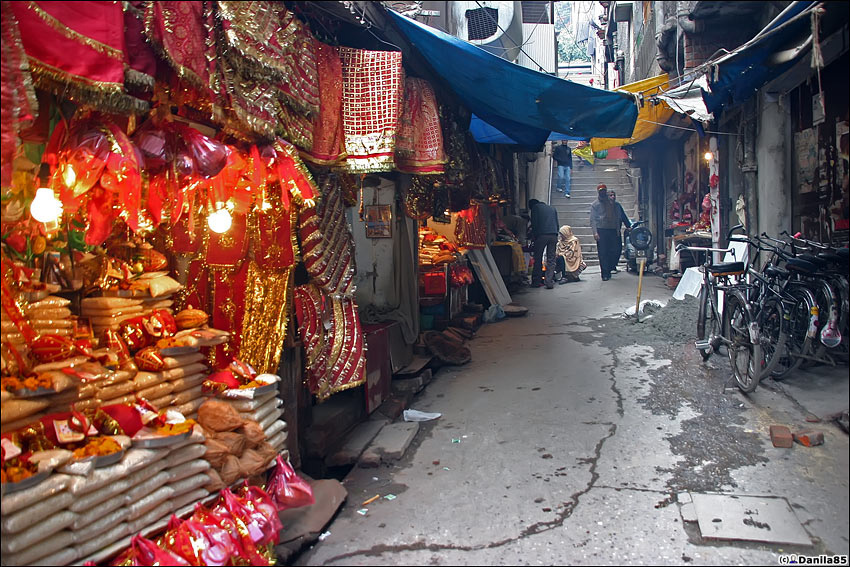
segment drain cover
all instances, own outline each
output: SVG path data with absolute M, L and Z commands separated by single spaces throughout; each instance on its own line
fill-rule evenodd
M 769 497 L 759 497 L 713 494 L 699 494 L 691 493 L 700 529 L 703 537 L 709 539 L 740 540 L 802 545 L 812 545 L 810 538 L 802 526 L 785 498 Z

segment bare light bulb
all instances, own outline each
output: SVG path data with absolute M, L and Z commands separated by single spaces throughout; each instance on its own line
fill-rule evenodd
M 709 161 L 713 159 L 713 154 L 710 152 L 706 152 L 704 155 L 704 159 L 707 161 Z
M 209 215 L 207 220 L 209 228 L 215 233 L 222 234 L 228 231 L 232 225 L 232 215 L 223 207 Z
M 63 211 L 62 203 L 56 198 L 52 189 L 48 188 L 38 188 L 35 197 L 31 203 L 30 210 L 32 217 L 37 221 L 44 223 L 56 222 L 61 216 Z

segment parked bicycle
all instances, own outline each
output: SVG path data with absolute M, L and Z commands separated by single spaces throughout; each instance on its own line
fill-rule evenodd
M 705 252 L 705 259 L 700 269 L 703 275 L 703 282 L 699 297 L 699 310 L 697 322 L 697 339 L 695 346 L 706 360 L 723 345 L 726 349 L 735 383 L 740 390 L 747 393 L 755 390 L 762 376 L 763 358 L 759 337 L 758 323 L 753 314 L 746 296 L 747 284 L 738 280 L 747 270 L 744 262 L 731 262 L 713 263 L 712 253 L 734 253 L 732 248 L 725 249 L 708 247 L 678 246 L 678 251 Z

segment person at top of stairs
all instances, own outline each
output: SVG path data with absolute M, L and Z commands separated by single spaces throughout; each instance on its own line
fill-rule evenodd
M 553 152 L 553 159 L 557 162 L 558 180 L 558 185 L 557 190 L 564 193 L 566 198 L 570 198 L 571 184 L 572 152 L 566 141 L 556 146 Z

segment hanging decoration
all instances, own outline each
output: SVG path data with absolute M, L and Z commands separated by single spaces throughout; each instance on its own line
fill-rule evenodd
M 343 88 L 342 65 L 337 47 L 326 44 L 314 39 L 313 44 L 317 60 L 317 68 L 319 80 L 319 110 L 314 116 L 312 129 L 313 139 L 311 150 L 302 152 L 303 159 L 318 165 L 334 165 L 345 157 L 345 148 L 342 115 Z
M 380 172 L 391 171 L 394 167 L 395 140 L 403 90 L 402 53 L 396 52 L 370 51 L 345 47 L 339 49 L 342 63 L 343 95 L 343 119 L 346 151 L 348 155 L 346 165 L 348 171 L 355 173 Z
M 396 168 L 402 172 L 422 175 L 443 173 L 446 160 L 443 147 L 443 139 L 436 97 L 430 83 L 422 79 L 409 77 L 405 79 L 403 106 L 399 121 L 395 152 Z
M 363 336 L 354 299 L 325 294 L 312 283 L 295 288 L 294 297 L 296 315 L 307 358 L 306 364 L 307 382 L 310 390 L 321 402 L 332 394 L 361 385 L 365 382 L 365 370 L 366 362 Z

